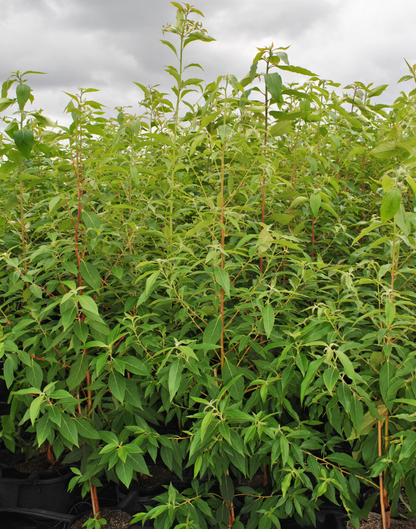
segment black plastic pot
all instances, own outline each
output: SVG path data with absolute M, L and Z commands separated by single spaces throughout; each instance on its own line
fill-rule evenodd
M 0 476 L 0 508 L 7 509 L 15 508 L 52 510 L 61 513 L 66 513 L 70 508 L 73 502 L 71 494 L 67 490 L 68 484 L 73 475 L 70 471 L 55 477 L 44 479 L 38 474 L 31 474 L 23 478 L 15 477 L 8 477 Z

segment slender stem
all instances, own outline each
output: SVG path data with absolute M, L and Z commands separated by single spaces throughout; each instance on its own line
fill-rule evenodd
M 22 241 L 23 259 L 24 265 L 25 275 L 27 275 L 27 271 L 26 250 L 26 243 L 25 226 L 24 219 L 23 198 L 23 185 L 21 181 L 20 184 L 20 206 L 21 228 L 21 237 Z M 21 174 L 21 167 L 20 165 L 19 171 Z
M 224 183 L 225 167 L 224 148 L 224 144 L 222 148 L 221 171 L 221 246 L 222 250 L 224 250 L 225 244 L 224 212 Z M 221 287 L 220 310 L 222 325 L 220 344 L 221 348 L 221 371 L 223 368 L 225 360 L 224 341 L 224 329 L 225 325 L 224 316 L 224 289 Z M 221 268 L 224 269 L 225 261 L 225 256 L 223 251 L 221 255 Z
M 384 481 L 383 472 L 381 472 L 379 476 L 380 494 L 380 503 L 382 519 L 383 529 L 388 529 L 390 525 L 389 521 L 389 517 L 386 512 L 386 505 L 388 508 L 386 497 L 386 493 L 384 487 Z M 383 453 L 382 446 L 382 422 L 378 419 L 378 456 L 381 457 Z
M 50 441 L 46 441 L 47 453 L 47 459 L 49 463 L 53 463 L 54 462 L 54 458 L 50 443 L 48 442 Z
M 93 485 L 91 481 L 90 482 L 90 493 L 93 512 L 93 514 L 94 518 L 99 519 L 100 519 L 100 511 L 96 486 Z
M 172 241 L 173 231 L 173 223 L 174 201 L 175 166 L 177 150 L 177 136 L 179 116 L 179 112 L 181 97 L 182 85 L 183 63 L 183 53 L 184 35 L 182 32 L 181 37 L 180 45 L 179 68 L 179 78 L 177 82 L 177 96 L 175 112 L 174 131 L 174 146 L 172 155 L 171 176 L 170 202 L 169 237 Z
M 265 128 L 263 146 L 263 153 L 265 157 L 267 153 L 268 126 L 268 94 L 267 87 L 265 87 Z M 266 177 L 266 172 L 264 167 L 262 178 L 262 199 L 261 216 L 263 225 L 265 221 L 265 199 Z M 260 273 L 263 274 L 263 258 L 261 255 L 260 260 Z M 268 74 L 269 68 L 269 57 L 266 62 L 266 75 Z

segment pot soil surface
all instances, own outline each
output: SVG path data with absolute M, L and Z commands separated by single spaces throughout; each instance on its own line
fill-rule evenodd
M 359 529 L 383 529 L 381 514 L 370 512 L 367 521 L 360 520 L 360 524 Z M 390 525 L 390 529 L 416 529 L 416 518 L 411 518 L 406 520 L 395 519 L 391 519 Z M 353 529 L 352 523 L 348 522 L 347 529 Z
M 104 518 L 107 522 L 107 524 L 103 526 L 106 529 L 127 529 L 129 528 L 132 517 L 131 515 L 125 512 L 119 510 L 103 509 L 101 511 L 101 518 Z M 84 515 L 71 525 L 70 529 L 84 529 L 83 524 L 90 518 L 92 518 L 92 512 Z
M 64 468 L 67 465 L 63 465 L 61 461 L 55 461 L 54 463 L 50 463 L 47 458 L 47 454 L 43 453 L 36 457 L 31 458 L 23 461 L 14 466 L 13 468 L 20 472 L 29 474 L 34 473 L 45 473 Z
M 151 475 L 149 476 L 138 474 L 137 479 L 132 481 L 129 487 L 129 490 L 143 490 L 152 489 L 157 487 L 168 483 L 171 479 L 173 474 L 167 467 L 159 465 L 148 465 L 148 468 Z
M 242 478 L 238 484 L 238 486 L 241 486 L 250 487 L 254 489 L 263 488 L 265 488 L 264 483 L 264 475 L 259 473 L 257 473 L 251 478 L 253 479 L 246 478 Z M 266 487 L 266 489 L 269 485 L 269 478 Z

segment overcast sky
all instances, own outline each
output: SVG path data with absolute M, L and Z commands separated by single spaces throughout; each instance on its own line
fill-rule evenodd
M 0 0 L 1 13 L 0 26 L 0 83 L 7 79 L 11 71 L 40 70 L 49 75 L 30 76 L 28 82 L 34 90 L 35 108 L 43 108 L 46 115 L 62 123 L 66 121 L 62 112 L 69 99 L 62 91 L 75 93 L 78 87 L 92 87 L 102 90 L 95 98 L 109 107 L 132 105 L 131 113 L 139 112 L 137 102 L 143 95 L 133 80 L 149 86 L 159 84 L 168 92 L 171 81 L 163 67 L 170 64 L 176 65 L 173 53 L 159 42 L 161 38 L 178 39 L 173 35 L 162 35 L 162 25 L 175 22 L 176 10 L 168 0 Z M 411 81 L 397 86 L 398 79 L 408 73 L 404 58 L 411 64 L 416 63 L 416 0 L 194 0 L 193 5 L 205 14 L 204 26 L 216 41 L 211 43 L 193 43 L 186 48 L 185 62 L 200 62 L 205 72 L 187 70 L 193 76 L 203 77 L 208 83 L 225 73 L 234 74 L 239 80 L 247 73 L 259 46 L 291 46 L 288 51 L 291 64 L 305 67 L 324 78 L 339 82 L 344 86 L 354 81 L 391 85 L 379 100 L 391 103 L 401 90 L 409 91 L 414 88 Z

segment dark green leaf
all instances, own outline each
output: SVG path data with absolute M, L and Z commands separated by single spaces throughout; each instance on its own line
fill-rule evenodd
M 230 295 L 230 279 L 228 274 L 226 270 L 219 266 L 215 267 L 215 278 L 216 280 L 224 290 L 227 297 L 231 296 Z
M 265 81 L 266 87 L 269 92 L 276 101 L 279 101 L 281 97 L 282 87 L 282 80 L 281 76 L 277 73 L 270 74 L 265 74 Z
M 28 381 L 30 385 L 38 389 L 42 389 L 43 373 L 41 367 L 36 363 L 34 359 L 32 359 L 31 362 L 31 366 L 26 368 L 25 374 Z
M 85 343 L 88 337 L 89 332 L 88 325 L 81 321 L 76 321 L 73 328 L 74 333 L 81 341 L 81 342 Z
M 67 385 L 69 390 L 71 391 L 79 386 L 86 376 L 88 368 L 88 359 L 86 355 L 80 354 L 75 362 L 71 367 L 70 373 L 67 379 Z
M 269 338 L 273 329 L 274 325 L 275 318 L 274 311 L 273 307 L 269 304 L 266 304 L 262 312 L 263 314 L 263 318 L 264 326 L 267 338 Z
M 99 272 L 95 266 L 87 262 L 81 261 L 80 268 L 80 272 L 83 280 L 94 290 L 98 292 L 101 286 L 101 280 Z
M 84 419 L 78 418 L 77 421 L 77 426 L 78 432 L 81 437 L 85 439 L 100 439 L 100 437 L 97 431 L 92 425 L 91 423 L 88 419 Z
M 169 378 L 168 382 L 169 388 L 169 396 L 171 403 L 179 388 L 181 381 L 181 377 L 183 369 L 183 365 L 182 360 L 178 359 L 171 364 L 169 371 Z
M 59 431 L 66 439 L 76 446 L 78 446 L 78 432 L 77 428 L 76 421 L 72 419 L 67 415 L 63 413 L 62 418 L 62 422 L 61 427 Z
M 350 455 L 343 453 L 335 453 L 327 456 L 328 460 L 341 466 L 347 468 L 362 468 L 362 465 L 352 457 Z
M 220 483 L 220 492 L 223 499 L 230 507 L 233 502 L 234 496 L 234 485 L 232 480 L 230 476 L 228 475 L 224 475 Z
M 25 105 L 28 100 L 29 99 L 31 90 L 29 86 L 21 83 L 17 85 L 16 90 L 16 96 L 17 100 L 20 110 L 23 110 Z
M 90 296 L 86 295 L 81 295 L 77 297 L 77 298 L 80 303 L 82 308 L 87 312 L 98 315 L 98 308 L 95 302 Z
M 118 400 L 122 403 L 124 402 L 125 390 L 126 385 L 124 377 L 119 373 L 113 370 L 109 376 L 109 388 L 111 392 L 115 397 Z
M 392 218 L 396 214 L 399 209 L 401 201 L 401 194 L 399 188 L 391 188 L 387 190 L 387 191 L 382 201 L 381 209 L 380 211 L 380 215 L 382 222 L 384 222 Z
M 216 345 L 220 339 L 222 332 L 222 328 L 223 328 L 221 316 L 216 317 L 218 318 L 211 320 L 205 329 L 203 337 L 203 341 L 204 343 Z
M 28 129 L 22 129 L 13 133 L 14 142 L 18 150 L 25 158 L 29 158 L 33 147 L 35 143 L 34 135 L 32 131 Z

